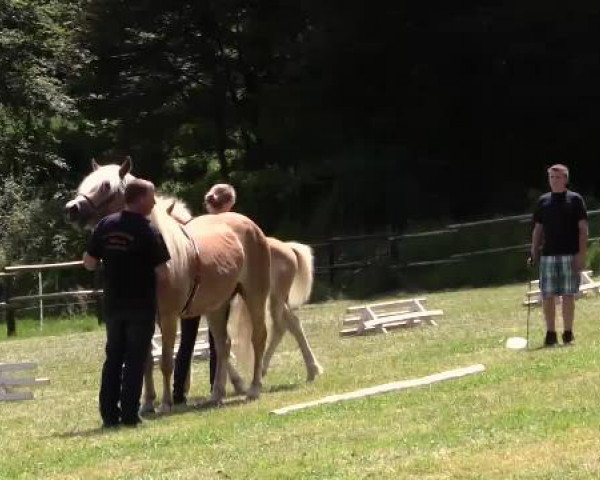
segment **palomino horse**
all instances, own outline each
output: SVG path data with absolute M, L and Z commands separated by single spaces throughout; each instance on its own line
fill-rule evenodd
M 232 213 L 221 216 L 207 216 L 195 218 L 184 227 L 167 214 L 167 201 L 157 196 L 157 203 L 149 219 L 161 232 L 172 258 L 167 264 L 169 273 L 166 293 L 158 298 L 158 321 L 163 337 L 160 367 L 163 375 L 163 393 L 160 410 L 166 412 L 171 409 L 173 402 L 170 385 L 173 368 L 173 351 L 179 317 L 191 318 L 206 314 L 214 337 L 217 360 L 215 383 L 210 401 L 217 404 L 223 401 L 228 370 L 240 390 L 240 379 L 229 363 L 230 343 L 227 337 L 227 305 L 234 294 L 239 293 L 250 313 L 252 330 L 252 344 L 255 357 L 252 382 L 247 394 L 248 399 L 258 398 L 262 384 L 262 362 L 267 336 L 265 320 L 267 299 L 270 291 L 270 253 L 266 238 L 258 226 L 244 215 Z M 93 161 L 93 171 L 79 185 L 77 196 L 65 206 L 69 220 L 92 227 L 105 215 L 122 210 L 124 206 L 124 187 L 134 177 L 129 173 L 133 163 L 128 157 L 121 165 L 106 165 L 101 167 Z M 145 386 L 143 411 L 152 411 L 156 395 L 152 374 L 152 363 L 149 358 L 145 374 Z
M 313 256 L 312 249 L 307 245 L 295 242 L 284 242 L 272 237 L 267 237 L 271 255 L 271 287 L 269 299 L 269 309 L 272 321 L 269 325 L 268 345 L 263 360 L 263 377 L 267 373 L 272 357 L 284 334 L 287 330 L 293 335 L 301 351 L 307 372 L 307 381 L 313 381 L 323 370 L 315 356 L 306 337 L 302 324 L 293 310 L 307 302 L 311 294 L 313 281 Z M 170 215 L 183 225 L 187 224 L 192 218 L 188 211 L 184 209 L 175 210 L 178 204 L 174 202 L 167 210 Z M 249 311 L 242 302 L 234 301 L 230 317 L 245 321 Z M 243 336 L 247 330 L 242 328 L 240 332 L 235 331 L 231 332 L 237 344 L 243 349 L 248 342 Z M 181 346 L 188 342 L 194 342 L 196 338 L 186 338 L 188 331 L 182 331 Z M 218 218 L 222 213 L 213 216 Z

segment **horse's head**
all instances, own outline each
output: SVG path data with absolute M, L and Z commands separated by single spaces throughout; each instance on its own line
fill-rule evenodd
M 65 209 L 68 220 L 83 226 L 93 227 L 101 218 L 109 214 L 122 210 L 124 206 L 124 195 L 125 185 L 134 177 L 129 174 L 133 165 L 131 160 L 128 156 L 121 165 L 113 164 L 101 166 L 92 160 L 93 171 L 83 180 L 78 188 L 76 196 L 65 205 Z

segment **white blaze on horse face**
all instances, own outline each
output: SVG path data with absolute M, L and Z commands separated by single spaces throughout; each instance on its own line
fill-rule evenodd
M 125 184 L 133 178 L 130 174 L 126 173 L 123 179 L 121 177 L 123 165 L 112 165 L 98 166 L 81 182 L 76 197 L 67 203 L 65 207 L 68 219 L 83 226 L 93 226 L 103 217 L 111 213 L 122 210 L 124 203 L 123 193 Z

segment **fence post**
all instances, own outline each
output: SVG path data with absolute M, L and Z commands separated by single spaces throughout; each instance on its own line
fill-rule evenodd
M 6 315 L 7 332 L 7 336 L 16 336 L 16 331 L 15 312 L 10 300 L 11 295 L 12 291 L 13 281 L 13 275 L 8 275 L 4 277 L 5 279 L 5 299 L 6 305 L 5 309 Z
M 329 280 L 330 286 L 333 286 L 334 282 L 334 277 L 335 273 L 334 269 L 335 263 L 335 248 L 334 241 L 332 240 L 331 239 L 328 245 L 328 254 L 329 276 Z

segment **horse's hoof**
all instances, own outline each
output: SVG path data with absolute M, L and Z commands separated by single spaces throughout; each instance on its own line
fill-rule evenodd
M 319 364 L 317 364 L 310 367 L 309 367 L 307 375 L 307 382 L 313 382 L 316 378 L 318 375 L 322 374 L 324 370 L 323 369 Z
M 233 384 L 234 390 L 237 396 L 238 395 L 242 395 L 246 394 L 247 390 L 243 382 L 236 382 L 234 383 Z
M 153 414 L 155 413 L 155 409 L 153 403 L 146 403 L 140 408 L 139 412 L 141 415 L 148 414 Z
M 254 387 L 254 386 L 249 389 L 245 398 L 249 401 L 257 400 L 260 396 L 260 387 Z
M 158 411 L 159 411 L 160 414 L 167 414 L 171 412 L 173 407 L 173 405 L 165 403 L 161 403 L 161 404 Z

